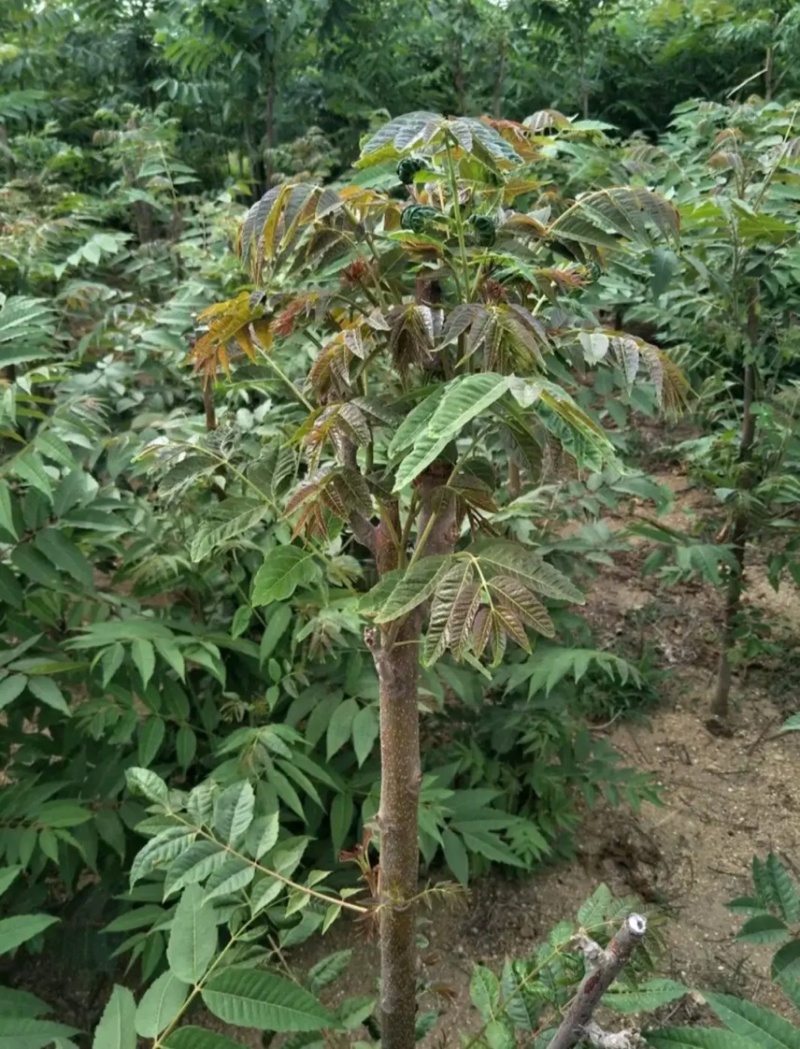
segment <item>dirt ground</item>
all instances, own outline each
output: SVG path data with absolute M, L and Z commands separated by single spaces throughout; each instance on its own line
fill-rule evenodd
M 446 1010 L 425 1045 L 442 1048 L 460 1045 L 458 1033 L 475 1027 L 468 991 L 472 963 L 480 962 L 498 970 L 506 957 L 523 956 L 561 919 L 571 917 L 601 881 L 618 895 L 634 894 L 664 906 L 671 917 L 665 928 L 667 951 L 662 972 L 695 987 L 751 996 L 788 1014 L 787 1004 L 767 979 L 771 948 L 738 947 L 732 939 L 741 921 L 725 909 L 725 902 L 748 891 L 751 856 L 774 851 L 800 876 L 800 735 L 775 736 L 780 723 L 800 706 L 800 591 L 789 584 L 775 595 L 758 563 L 749 568 L 748 602 L 762 611 L 781 654 L 738 674 L 734 688 L 733 734 L 719 737 L 706 727 L 708 696 L 714 673 L 720 601 L 710 588 L 689 584 L 666 591 L 640 572 L 647 545 L 619 556 L 594 584 L 585 610 L 595 628 L 598 647 L 613 646 L 636 631 L 656 651 L 659 663 L 670 671 L 661 703 L 647 721 L 616 723 L 602 731 L 633 769 L 653 773 L 662 789 L 662 805 L 647 805 L 638 813 L 601 807 L 585 815 L 576 862 L 513 879 L 497 874 L 479 880 L 459 906 L 438 905 L 426 915 L 429 944 L 422 957 L 425 977 L 440 993 L 429 995 L 425 1007 L 444 1004 Z M 354 947 L 351 967 L 330 991 L 329 1000 L 374 992 L 378 968 L 377 944 L 366 939 L 363 926 L 341 918 L 322 940 L 315 939 L 292 952 L 285 961 L 299 974 L 332 951 Z M 702 497 L 681 477 L 665 470 L 658 478 L 675 491 L 675 509 L 660 520 L 683 529 L 703 514 Z M 265 1044 L 260 1033 L 229 1030 L 229 1034 L 254 1049 Z M 194 1019 L 221 1032 L 223 1025 L 209 1017 Z M 631 518 L 622 515 L 610 521 L 616 528 Z M 692 1019 L 684 1012 L 674 1023 Z

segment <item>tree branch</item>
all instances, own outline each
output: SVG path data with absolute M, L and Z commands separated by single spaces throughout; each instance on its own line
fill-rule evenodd
M 634 1033 L 626 1031 L 616 1035 L 606 1033 L 592 1021 L 592 1015 L 602 997 L 628 962 L 634 950 L 641 942 L 646 932 L 646 918 L 637 914 L 631 914 L 626 920 L 609 945 L 605 950 L 584 934 L 577 935 L 573 942 L 584 953 L 589 969 L 557 1031 L 548 1045 L 548 1049 L 572 1049 L 583 1039 L 599 1049 L 632 1049 L 636 1044 Z

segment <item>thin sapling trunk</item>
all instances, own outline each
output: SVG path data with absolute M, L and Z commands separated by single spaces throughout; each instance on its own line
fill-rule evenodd
M 723 616 L 722 634 L 716 681 L 711 706 L 711 714 L 725 723 L 729 716 L 729 701 L 732 679 L 730 653 L 735 643 L 736 622 L 739 614 L 744 583 L 747 544 L 749 535 L 749 517 L 742 503 L 753 483 L 752 471 L 747 465 L 751 459 L 756 433 L 756 416 L 753 410 L 756 392 L 757 372 L 755 363 L 751 361 L 744 366 L 743 381 L 743 416 L 738 459 L 742 468 L 739 478 L 738 504 L 732 525 L 729 539 L 737 566 L 731 572 L 727 586 Z M 754 286 L 748 300 L 747 333 L 750 353 L 754 354 L 758 339 L 758 289 Z

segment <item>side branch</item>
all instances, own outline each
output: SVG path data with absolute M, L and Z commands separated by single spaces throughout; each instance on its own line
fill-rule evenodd
M 548 1049 L 573 1049 L 582 1039 L 598 1049 L 632 1049 L 641 1044 L 638 1034 L 631 1031 L 625 1031 L 614 1034 L 605 1032 L 592 1021 L 593 1014 L 602 997 L 628 962 L 634 950 L 642 941 L 646 932 L 646 919 L 639 914 L 632 914 L 626 920 L 606 950 L 584 935 L 577 936 L 574 942 L 583 952 L 590 969 L 581 984 L 557 1031 L 548 1045 Z

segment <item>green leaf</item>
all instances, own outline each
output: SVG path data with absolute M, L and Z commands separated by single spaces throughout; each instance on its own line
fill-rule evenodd
M 202 839 L 193 843 L 170 863 L 165 880 L 164 889 L 165 899 L 185 886 L 202 882 L 216 870 L 223 866 L 228 856 L 227 851 L 218 843 Z
M 215 1016 L 230 1024 L 276 1032 L 313 1031 L 328 1027 L 334 1029 L 338 1026 L 334 1017 L 308 992 L 295 984 L 274 974 L 249 968 L 232 967 L 211 978 L 202 993 L 203 1001 Z
M 116 984 L 105 1008 L 100 1021 L 95 1031 L 92 1049 L 136 1049 L 137 1040 L 135 1026 L 136 1005 L 134 997 L 130 990 Z
M 255 796 L 252 785 L 247 781 L 230 785 L 217 797 L 214 813 L 214 832 L 223 843 L 231 847 L 238 845 L 244 837 L 253 819 L 255 803 Z
M 11 491 L 8 484 L 5 480 L 0 480 L 0 529 L 5 530 L 15 541 L 20 537 L 14 520 Z
M 311 582 L 317 573 L 317 569 L 313 553 L 293 545 L 287 545 L 267 552 L 264 563 L 258 571 L 254 579 L 252 601 L 253 605 L 267 605 L 274 601 L 283 601 L 291 597 L 298 586 Z
M 340 703 L 333 712 L 328 725 L 326 739 L 328 762 L 341 749 L 350 738 L 354 720 L 359 710 L 359 704 L 352 696 Z
M 0 897 L 4 894 L 22 870 L 22 866 L 8 866 L 0 868 Z
M 770 914 L 762 914 L 750 918 L 737 933 L 737 940 L 758 944 L 780 943 L 785 941 L 790 935 L 784 920 Z
M 25 689 L 28 680 L 26 676 L 22 674 L 12 674 L 0 680 L 0 710 L 2 710 L 17 698 Z
M 657 1049 L 758 1049 L 759 1044 L 719 1028 L 664 1028 L 658 1031 L 644 1033 L 646 1044 Z
M 15 915 L 0 920 L 0 954 L 6 954 L 39 935 L 59 920 L 54 917 L 42 914 L 33 915 Z
M 244 1049 L 241 1043 L 235 1042 L 225 1036 L 204 1028 L 192 1026 L 182 1026 L 169 1035 L 162 1043 L 163 1049 Z
M 133 767 L 126 771 L 126 779 L 128 787 L 131 791 L 143 794 L 148 800 L 166 806 L 168 801 L 168 788 L 166 783 L 150 769 Z
M 277 807 L 271 812 L 255 820 L 248 831 L 246 851 L 257 861 L 273 848 L 278 839 L 280 827 L 279 811 Z
M 512 382 L 511 378 L 488 372 L 458 377 L 446 384 L 445 393 L 429 419 L 416 434 L 412 435 L 413 443 L 411 450 L 400 463 L 395 477 L 394 492 L 399 492 L 418 476 L 431 464 L 450 442 L 460 434 L 466 425 L 482 413 L 508 391 Z
M 134 858 L 129 875 L 131 886 L 135 885 L 137 881 L 153 871 L 167 867 L 172 861 L 193 843 L 195 832 L 182 826 L 172 826 L 163 831 L 147 843 Z
M 353 955 L 353 948 L 348 948 L 332 953 L 318 962 L 307 972 L 306 981 L 312 993 L 317 994 L 325 987 L 336 981 L 346 970 Z
M 355 813 L 355 807 L 352 796 L 346 793 L 340 793 L 335 796 L 331 808 L 330 819 L 332 848 L 334 857 L 338 857 L 350 831 Z
M 87 809 L 72 801 L 60 799 L 46 802 L 38 808 L 37 819 L 44 826 L 54 829 L 61 829 L 74 827 L 90 821 L 93 814 Z
M 143 638 L 137 638 L 131 643 L 131 654 L 133 661 L 139 672 L 143 688 L 146 689 L 155 669 L 155 651 L 151 642 Z M 142 762 L 143 766 L 150 763 Z
M 795 983 L 800 981 L 800 940 L 793 939 L 783 946 L 774 954 L 771 965 L 771 973 L 774 980 L 782 983 L 787 981 Z
M 70 717 L 71 712 L 63 695 L 54 681 L 47 677 L 29 677 L 27 684 L 28 689 L 40 702 Z
M 55 1043 L 61 1046 L 74 1046 L 74 1042 L 66 1040 L 79 1033 L 76 1029 L 54 1021 L 25 1017 L 0 1016 L 0 1049 L 45 1049 Z
M 680 983 L 667 979 L 651 979 L 638 984 L 634 990 L 624 987 L 612 987 L 602 999 L 602 1004 L 620 1013 L 650 1012 L 671 1001 L 681 998 L 688 993 L 688 989 Z
M 138 759 L 142 767 L 150 765 L 156 756 L 164 740 L 166 732 L 165 722 L 162 718 L 151 715 L 141 722 L 138 731 Z
M 183 725 L 178 730 L 175 743 L 176 755 L 179 764 L 185 772 L 193 762 L 197 748 L 197 740 L 196 735 L 192 729 L 187 725 Z
M 11 554 L 11 563 L 25 576 L 30 580 L 45 588 L 58 590 L 61 586 L 61 580 L 58 573 L 47 559 L 35 548 L 31 542 L 25 542 L 16 546 Z
M 445 860 L 451 872 L 461 885 L 466 886 L 469 880 L 469 859 L 467 851 L 460 836 L 447 827 L 442 833 L 443 852 Z
M 135 1018 L 135 1030 L 141 1037 L 155 1038 L 171 1024 L 185 1003 L 189 990 L 188 984 L 176 978 L 172 972 L 167 971 L 157 978 L 146 991 L 137 1008 Z
M 360 709 L 353 720 L 352 729 L 353 745 L 359 767 L 361 767 L 372 752 L 379 732 L 379 721 L 376 709 L 372 706 L 367 706 Z
M 375 623 L 387 623 L 400 618 L 428 599 L 433 593 L 437 585 L 447 573 L 452 563 L 452 557 L 441 555 L 436 555 L 422 558 L 409 568 L 398 581 L 381 606 L 375 618 Z
M 217 926 L 213 908 L 204 902 L 204 891 L 197 885 L 188 885 L 183 893 L 174 914 L 167 949 L 167 959 L 172 973 L 180 980 L 191 985 L 196 984 L 205 973 L 217 950 Z
M 707 993 L 703 996 L 719 1018 L 735 1034 L 750 1040 L 761 1049 L 800 1049 L 800 1030 L 787 1020 L 770 1010 L 728 995 Z
M 498 1006 L 500 997 L 500 986 L 498 978 L 491 970 L 484 966 L 476 965 L 473 969 L 470 985 L 470 996 L 472 1003 L 481 1015 L 482 1019 L 486 1022 L 490 1021 L 494 1016 Z
M 775 854 L 771 853 L 767 856 L 766 867 L 766 872 L 772 883 L 773 895 L 782 916 L 788 924 L 793 924 L 800 920 L 800 895 L 787 869 Z
M 34 540 L 37 548 L 56 568 L 66 573 L 88 590 L 94 590 L 93 571 L 91 566 L 75 543 L 70 540 L 61 530 L 54 528 L 45 528 L 38 532 Z
M 234 856 L 227 859 L 225 863 L 215 870 L 206 882 L 204 898 L 206 902 L 219 898 L 232 895 L 247 887 L 253 881 L 255 874 L 255 867 L 243 859 Z
M 277 604 L 271 611 L 262 638 L 259 649 L 259 661 L 262 666 L 273 654 L 278 643 L 293 619 L 293 611 L 290 604 Z

